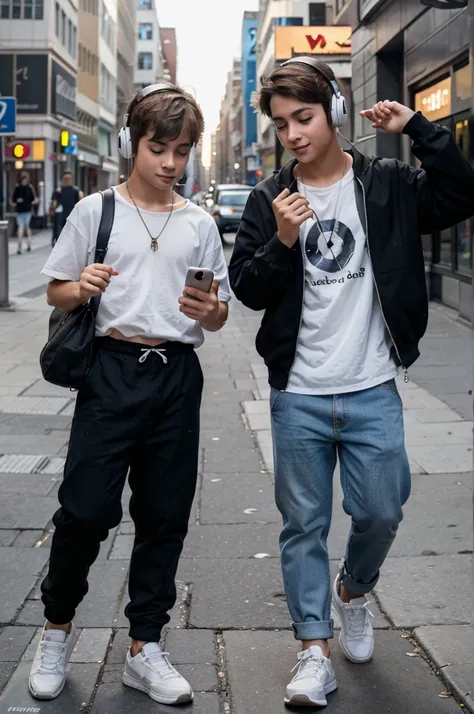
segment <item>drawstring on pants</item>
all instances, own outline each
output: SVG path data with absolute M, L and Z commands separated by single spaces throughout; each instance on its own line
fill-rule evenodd
M 160 356 L 164 364 L 168 364 L 168 357 L 164 354 L 166 350 L 165 349 L 145 348 L 141 350 L 143 353 L 139 358 L 139 363 L 144 363 L 147 359 L 150 353 L 154 353 Z

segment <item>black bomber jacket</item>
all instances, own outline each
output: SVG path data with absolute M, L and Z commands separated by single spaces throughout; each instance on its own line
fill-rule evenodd
M 432 123 L 418 113 L 408 123 L 404 131 L 413 141 L 412 152 L 421 162 L 421 168 L 417 169 L 392 158 L 373 158 L 352 150 L 357 206 L 366 236 L 377 292 L 386 326 L 392 342 L 395 361 L 406 371 L 419 356 L 418 344 L 427 327 L 428 305 L 424 259 L 420 236 L 448 228 L 474 215 L 474 171 L 447 129 Z M 257 311 L 265 311 L 256 341 L 257 349 L 268 367 L 270 386 L 285 391 L 296 353 L 304 291 L 304 262 L 299 240 L 292 249 L 285 246 L 278 238 L 272 202 L 286 186 L 292 192 L 298 191 L 293 169 L 298 163 L 294 160 L 257 185 L 250 195 L 242 218 L 229 268 L 231 286 L 237 298 L 246 306 Z

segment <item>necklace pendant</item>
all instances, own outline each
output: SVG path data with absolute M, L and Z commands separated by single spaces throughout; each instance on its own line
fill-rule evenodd
M 157 238 L 152 238 L 151 244 L 151 248 L 153 252 L 156 252 L 158 249 L 158 243 Z

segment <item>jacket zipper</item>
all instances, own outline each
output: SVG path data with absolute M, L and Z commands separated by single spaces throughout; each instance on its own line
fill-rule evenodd
M 293 359 L 292 364 L 288 373 L 287 383 L 286 384 L 285 389 L 280 391 L 286 392 L 292 371 L 296 360 L 298 347 L 299 337 L 302 323 L 303 315 L 304 303 L 305 281 L 305 274 L 304 257 L 304 253 L 303 255 L 302 275 L 303 281 L 302 290 L 301 309 L 296 342 L 295 350 Z M 297 239 L 300 241 L 300 238 Z M 301 242 L 300 247 L 301 249 Z
M 379 291 L 374 272 L 368 232 L 368 219 L 365 189 L 360 179 L 357 176 L 356 178 L 361 187 L 363 196 L 365 220 L 366 240 L 369 259 L 372 267 L 373 279 L 374 284 L 381 312 L 385 326 L 394 348 L 401 366 L 404 371 L 404 382 L 407 383 L 409 382 L 408 370 L 403 363 L 399 351 L 392 334 L 385 316 L 381 300 Z

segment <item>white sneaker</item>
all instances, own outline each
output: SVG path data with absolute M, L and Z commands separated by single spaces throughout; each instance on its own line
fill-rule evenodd
M 71 623 L 70 632 L 66 633 L 61 630 L 48 629 L 44 627 L 30 673 L 29 682 L 29 690 L 34 699 L 47 700 L 55 699 L 63 690 L 66 680 L 66 666 L 75 645 L 75 626 Z
M 338 689 L 334 670 L 331 661 L 325 657 L 319 646 L 312 646 L 303 652 L 297 653 L 298 662 L 294 669 L 299 669 L 286 689 L 285 703 L 294 706 L 327 706 L 326 695 Z
M 372 659 L 374 650 L 374 633 L 370 619 L 373 615 L 368 608 L 370 603 L 365 596 L 351 600 L 348 604 L 344 603 L 339 596 L 339 586 L 340 578 L 338 574 L 333 587 L 333 604 L 342 628 L 339 638 L 339 643 L 346 657 L 354 663 L 366 663 Z
M 177 671 L 168 660 L 168 653 L 162 651 L 157 643 L 146 643 L 138 655 L 132 657 L 130 649 L 127 653 L 125 664 L 125 669 L 122 680 L 125 685 L 147 693 L 154 701 L 164 704 L 180 704 L 193 700 L 193 692 L 189 683 Z

